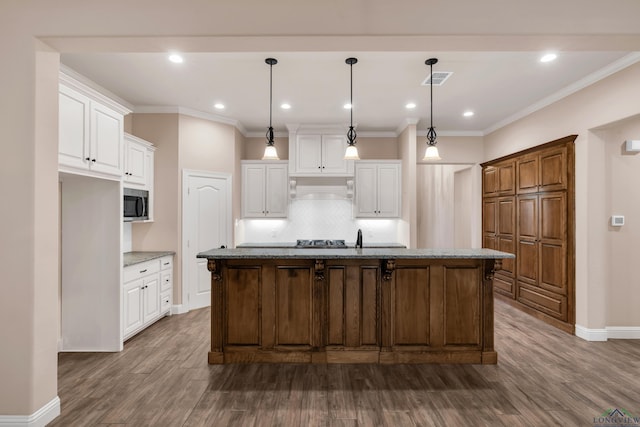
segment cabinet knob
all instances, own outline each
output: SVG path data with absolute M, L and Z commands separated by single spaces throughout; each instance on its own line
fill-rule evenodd
M 86 157 L 85 160 L 90 161 L 91 160 L 90 157 Z
M 95 158 L 90 161 L 95 162 L 96 162 L 96 159 Z
M 322 166 L 318 166 L 319 170 L 321 167 Z

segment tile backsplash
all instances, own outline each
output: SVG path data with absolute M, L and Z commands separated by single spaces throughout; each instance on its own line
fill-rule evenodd
M 288 219 L 245 219 L 239 220 L 236 226 L 236 244 L 250 243 L 294 242 L 298 239 L 343 239 L 349 242 L 355 242 L 357 230 L 362 229 L 365 242 L 380 243 L 400 243 L 407 244 L 405 234 L 406 227 L 401 219 L 353 219 L 353 203 L 351 199 L 319 200 L 294 200 L 290 202 Z

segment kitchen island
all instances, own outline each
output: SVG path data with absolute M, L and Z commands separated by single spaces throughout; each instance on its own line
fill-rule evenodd
M 211 348 L 208 358 L 209 363 L 469 363 L 495 364 L 493 312 L 493 274 L 504 258 L 513 258 L 512 254 L 486 249 L 421 249 L 375 248 L 353 249 L 238 248 L 234 249 L 215 249 L 200 253 L 198 257 L 207 259 L 211 278 Z

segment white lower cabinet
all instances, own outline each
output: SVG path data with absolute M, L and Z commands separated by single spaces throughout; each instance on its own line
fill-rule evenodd
M 163 316 L 169 314 L 171 306 L 172 278 L 173 268 L 172 270 L 173 256 L 164 257 L 125 267 L 124 272 L 123 299 L 123 338 L 127 339 L 148 326 Z

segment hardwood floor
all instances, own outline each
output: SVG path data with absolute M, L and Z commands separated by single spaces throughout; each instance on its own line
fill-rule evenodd
M 64 353 L 59 356 L 59 393 L 63 412 L 50 426 L 404 426 L 551 426 L 594 426 L 593 419 L 609 408 L 621 408 L 640 418 L 640 340 L 611 340 L 607 342 L 586 342 L 535 319 L 501 302 L 496 300 L 495 344 L 499 359 L 496 365 L 208 365 L 209 329 L 209 308 L 163 319 L 126 343 L 121 353 Z

